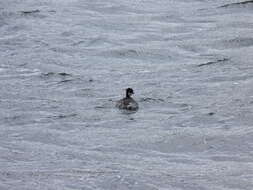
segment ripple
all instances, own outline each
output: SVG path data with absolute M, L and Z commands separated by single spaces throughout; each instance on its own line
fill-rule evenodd
M 231 39 L 227 40 L 224 40 L 220 41 L 219 45 L 221 46 L 219 47 L 229 48 L 233 48 L 248 47 L 253 46 L 253 38 L 249 37 L 240 37 Z M 218 45 L 217 47 L 219 48 Z
M 142 47 L 138 49 L 124 49 L 110 50 L 103 52 L 98 55 L 109 57 L 107 56 L 119 58 L 125 57 L 124 58 L 143 59 L 166 59 L 171 58 L 170 53 L 170 52 L 166 50 L 152 49 L 142 48 Z
M 43 73 L 42 72 L 41 77 L 45 78 L 58 77 L 70 77 L 73 75 L 68 73 L 62 72 L 57 73 L 55 72 L 46 72 L 48 73 Z
M 79 114 L 73 113 L 71 114 L 63 114 L 46 117 L 49 118 L 61 119 L 72 118 L 70 117 L 75 117 Z
M 160 98 L 152 98 L 146 97 L 148 98 L 142 98 L 141 97 L 140 102 L 164 102 L 166 101 Z
M 20 12 L 26 15 L 27 14 L 32 14 L 39 13 L 41 11 L 37 9 L 35 10 L 26 11 L 22 11 Z
M 48 17 L 44 14 L 41 14 L 41 11 L 37 9 L 33 10 L 28 10 L 19 12 L 21 13 L 21 16 L 27 17 L 31 17 L 38 18 L 42 19 Z
M 238 6 L 236 7 L 243 5 L 248 5 L 253 4 L 253 0 L 247 0 L 249 1 L 245 1 L 234 3 L 226 4 L 222 6 L 218 7 L 221 8 L 234 7 Z
M 219 59 L 215 61 L 212 61 L 205 63 L 197 65 L 199 67 L 206 66 L 218 63 L 221 63 L 229 61 L 229 59 L 227 58 L 222 58 L 224 59 Z

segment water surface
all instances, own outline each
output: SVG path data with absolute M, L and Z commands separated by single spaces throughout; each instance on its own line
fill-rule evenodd
M 135 189 L 140 190 L 222 190 L 235 189 L 252 190 L 253 184 L 253 55 L 253 1 L 215 0 L 211 1 L 187 0 L 134 0 L 83 1 L 79 0 L 7 0 L 0 3 L 0 186 L 0 190 L 47 190 L 51 189 L 82 190 L 100 189 L 113 190 Z M 138 112 L 131 114 L 122 113 L 114 107 L 116 101 L 122 97 L 126 87 L 132 87 L 135 91 L 135 98 L 140 107 Z

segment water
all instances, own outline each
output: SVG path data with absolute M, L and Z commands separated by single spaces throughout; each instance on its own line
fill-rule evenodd
M 238 4 L 236 0 L 215 0 L 211 1 L 187 0 L 158 0 L 136 1 L 112 0 L 105 1 L 57 0 L 0 0 L 0 190 L 8 190 L 58 190 L 89 190 L 93 189 L 124 190 L 128 189 L 145 190 L 221 190 L 235 189 L 252 190 L 253 184 L 253 53 L 253 3 L 249 1 Z M 132 114 L 121 112 L 114 107 L 116 101 L 122 97 L 126 87 L 132 87 L 135 91 L 135 98 L 140 107 L 139 111 Z

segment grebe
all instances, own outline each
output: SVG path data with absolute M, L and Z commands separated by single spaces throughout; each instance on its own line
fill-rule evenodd
M 131 88 L 127 88 L 126 91 L 126 97 L 118 101 L 117 100 L 116 107 L 118 107 L 120 109 L 130 110 L 132 111 L 136 111 L 138 108 L 138 103 L 131 97 L 134 93 L 133 89 Z

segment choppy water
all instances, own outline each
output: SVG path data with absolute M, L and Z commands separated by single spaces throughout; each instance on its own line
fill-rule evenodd
M 141 190 L 223 190 L 234 189 L 252 190 L 253 186 L 253 7 L 252 1 L 220 0 L 127 0 L 109 0 L 105 1 L 91 0 L 0 0 L 0 174 L 0 190 L 52 189 L 69 190 L 89 190 L 93 189 L 120 190 L 132 189 Z M 123 97 L 125 87 L 132 87 L 135 91 L 135 99 L 139 102 L 140 110 L 134 114 L 125 114 L 114 108 L 115 101 Z

